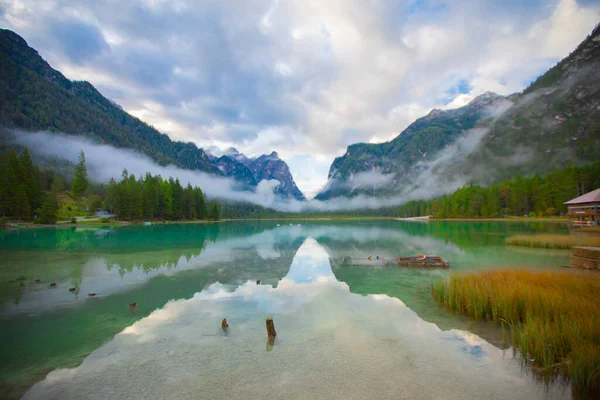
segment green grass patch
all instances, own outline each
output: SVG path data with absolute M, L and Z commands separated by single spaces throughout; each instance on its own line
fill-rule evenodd
M 475 319 L 499 322 L 507 325 L 510 329 L 513 349 L 519 353 L 523 361 L 544 373 L 554 377 L 569 377 L 575 397 L 596 398 L 600 393 L 600 275 L 569 272 L 546 272 L 519 270 L 494 270 L 460 275 L 452 275 L 448 280 L 435 283 L 432 287 L 432 295 L 439 304 L 454 312 L 466 315 Z
M 508 245 L 529 247 L 553 249 L 569 249 L 574 246 L 600 246 L 600 237 L 575 235 L 516 235 L 506 238 L 505 243 Z
M 85 211 L 85 199 L 82 200 L 81 209 L 78 208 L 76 201 L 72 198 L 68 192 L 67 192 L 57 194 L 57 201 L 59 205 L 57 216 L 59 221 L 71 220 L 72 218 L 79 217 L 83 217 L 89 214 Z

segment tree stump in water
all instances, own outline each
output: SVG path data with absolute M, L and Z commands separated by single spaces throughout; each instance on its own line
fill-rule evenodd
M 259 285 L 261 284 L 261 281 L 260 280 L 256 280 L 256 284 Z
M 266 327 L 267 333 L 269 338 L 273 338 L 273 340 L 276 336 L 276 332 L 274 327 L 274 323 L 272 318 L 267 318 L 266 321 Z
M 221 326 L 222 331 L 226 333 L 227 333 L 228 327 L 229 326 L 225 317 L 222 321 Z

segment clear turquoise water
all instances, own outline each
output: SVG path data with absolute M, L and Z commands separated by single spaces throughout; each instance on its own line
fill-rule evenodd
M 0 232 L 0 339 L 2 343 L 0 371 L 1 397 L 18 398 L 26 391 L 25 398 L 391 398 L 570 398 L 569 390 L 556 385 L 542 386 L 501 345 L 501 331 L 490 324 L 474 324 L 437 307 L 428 294 L 432 280 L 444 278 L 446 271 L 340 266 L 338 261 L 347 256 L 437 254 L 447 258 L 455 271 L 500 267 L 553 269 L 568 263 L 569 252 L 512 248 L 504 245 L 505 236 L 520 233 L 565 232 L 566 226 L 555 224 L 375 221 L 329 222 L 286 222 L 267 221 L 208 224 L 155 225 L 148 227 L 45 229 Z M 274 317 L 278 337 L 272 349 L 266 344 L 265 317 Z M 231 330 L 224 336 L 219 329 L 221 318 L 227 318 Z M 11 281 L 25 275 L 24 286 Z M 134 300 L 139 306 L 135 312 L 127 308 Z

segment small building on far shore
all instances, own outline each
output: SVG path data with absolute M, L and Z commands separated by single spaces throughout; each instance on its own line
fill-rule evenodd
M 568 217 L 570 222 L 577 225 L 583 225 L 600 226 L 600 188 L 568 201 L 564 203 L 568 208 Z

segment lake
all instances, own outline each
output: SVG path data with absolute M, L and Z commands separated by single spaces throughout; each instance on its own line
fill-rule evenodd
M 345 398 L 502 399 L 571 398 L 570 388 L 555 383 L 544 384 L 507 349 L 502 349 L 502 330 L 496 325 L 472 322 L 438 307 L 429 294 L 431 282 L 446 277 L 449 272 L 403 269 L 396 267 L 363 267 L 339 265 L 344 256 L 361 257 L 427 254 L 440 255 L 450 261 L 452 271 L 467 271 L 498 267 L 556 269 L 569 262 L 569 252 L 506 247 L 503 240 L 509 235 L 525 233 L 566 233 L 567 225 L 544 223 L 364 221 L 274 221 L 111 227 L 49 228 L 0 232 L 0 339 L 2 343 L 0 371 L 0 397 L 33 399 L 296 398 Z M 265 318 L 273 317 L 278 336 L 272 345 L 267 342 Z M 223 317 L 230 323 L 227 335 L 219 329 Z M 137 301 L 137 310 L 127 307 Z

